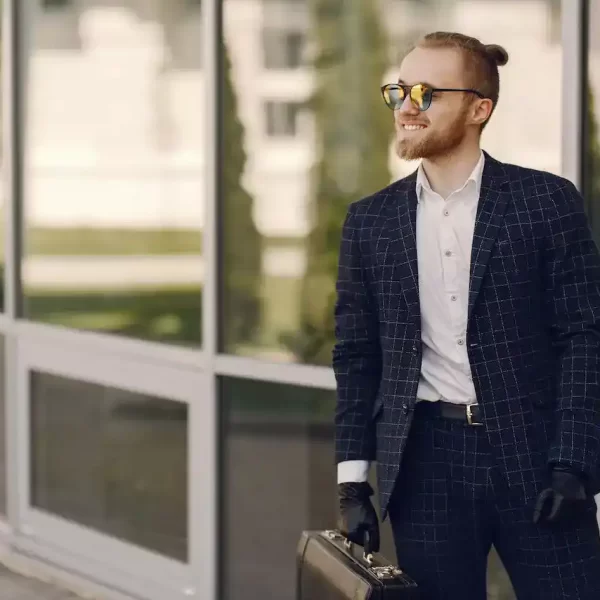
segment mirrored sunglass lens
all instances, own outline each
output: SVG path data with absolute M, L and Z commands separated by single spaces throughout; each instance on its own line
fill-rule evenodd
M 400 107 L 404 98 L 404 93 L 403 89 L 395 86 L 387 86 L 384 91 L 384 98 L 387 105 L 391 108 L 395 109 Z
M 426 86 L 420 84 L 412 87 L 411 90 L 411 99 L 420 110 L 426 110 L 431 102 L 431 89 Z

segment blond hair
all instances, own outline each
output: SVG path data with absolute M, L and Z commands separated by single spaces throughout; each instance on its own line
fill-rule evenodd
M 496 44 L 484 44 L 478 39 L 460 33 L 439 31 L 427 34 L 418 41 L 414 47 L 425 48 L 449 48 L 459 50 L 463 56 L 466 79 L 465 84 L 469 87 L 478 91 L 486 98 L 493 102 L 492 113 L 498 101 L 500 85 L 498 68 L 506 64 L 509 57 L 507 52 L 503 47 Z M 486 126 L 487 120 L 482 127 Z

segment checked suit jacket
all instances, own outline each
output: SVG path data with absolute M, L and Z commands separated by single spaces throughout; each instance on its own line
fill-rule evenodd
M 534 498 L 544 484 L 551 464 L 561 463 L 585 474 L 591 494 L 600 491 L 598 462 L 600 457 L 600 259 L 583 208 L 583 201 L 573 184 L 559 176 L 496 161 L 486 153 L 472 246 L 466 341 L 475 389 L 489 442 L 510 486 L 521 486 L 527 498 Z M 337 384 L 337 406 L 335 416 L 336 463 L 349 460 L 376 461 L 381 517 L 385 519 L 413 416 L 422 357 L 421 326 L 416 245 L 416 172 L 349 207 L 343 228 L 339 262 L 335 316 L 336 342 L 333 352 L 333 366 Z

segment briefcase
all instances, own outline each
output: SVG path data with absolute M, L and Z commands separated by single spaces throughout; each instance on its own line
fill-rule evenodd
M 417 585 L 410 577 L 379 554 L 364 556 L 362 548 L 349 543 L 339 532 L 332 530 L 323 531 L 303 531 L 297 549 L 297 600 L 410 600 L 419 598 Z

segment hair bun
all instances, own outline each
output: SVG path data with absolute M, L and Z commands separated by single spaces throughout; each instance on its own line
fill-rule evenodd
M 495 44 L 489 44 L 485 46 L 485 50 L 489 57 L 490 56 L 497 66 L 503 66 L 507 63 L 509 58 L 508 53 L 502 46 Z

